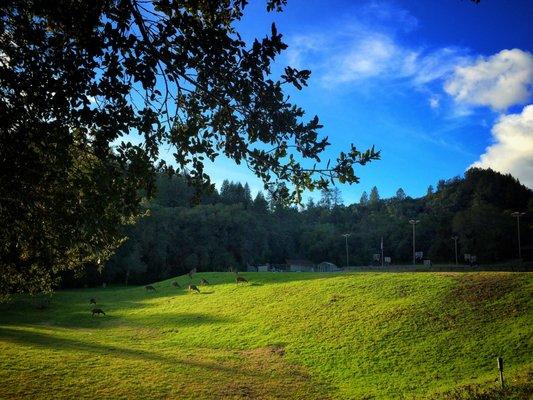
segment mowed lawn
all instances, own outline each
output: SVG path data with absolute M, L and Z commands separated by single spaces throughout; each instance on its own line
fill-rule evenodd
M 243 273 L 250 283 L 236 285 L 232 273 L 198 273 L 191 282 L 198 283 L 203 276 L 211 283 L 198 294 L 186 292 L 185 288 L 190 282 L 187 276 L 177 278 L 183 289 L 171 287 L 173 279 L 153 284 L 157 292 L 148 292 L 142 287 L 73 290 L 56 292 L 48 309 L 38 311 L 26 298 L 17 298 L 10 304 L 0 306 L 0 399 L 222 399 L 328 399 L 438 398 L 445 392 L 471 383 L 492 384 L 497 377 L 496 356 L 504 357 L 506 377 L 511 385 L 516 377 L 532 376 L 533 315 L 532 311 L 533 273 L 481 273 L 363 273 L 341 274 L 281 273 Z M 93 296 L 107 316 L 91 317 L 89 301 Z

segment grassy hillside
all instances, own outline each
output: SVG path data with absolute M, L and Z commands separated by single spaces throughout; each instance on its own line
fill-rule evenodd
M 186 290 L 173 288 L 170 280 L 154 284 L 156 293 L 147 292 L 141 287 L 62 291 L 54 295 L 50 308 L 38 311 L 24 298 L 0 309 L 0 398 L 64 399 L 119 398 L 167 399 L 206 398 L 299 398 L 303 399 L 436 398 L 465 385 L 493 383 L 497 375 L 495 357 L 504 357 L 509 384 L 520 376 L 523 392 L 527 392 L 528 374 L 533 368 L 532 301 L 533 275 L 525 273 L 416 273 L 292 274 L 244 273 L 251 283 L 237 286 L 232 275 L 224 273 L 200 273 L 193 278 L 194 283 L 204 276 L 211 284 L 199 294 L 189 294 Z M 107 316 L 91 317 L 88 300 L 94 296 Z M 176 279 L 184 287 L 190 282 L 187 276 Z

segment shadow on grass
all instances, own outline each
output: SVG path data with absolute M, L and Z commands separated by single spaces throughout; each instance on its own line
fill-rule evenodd
M 236 288 L 245 287 L 256 287 L 282 284 L 299 281 L 329 278 L 333 278 L 339 276 L 325 273 L 268 273 L 244 272 L 239 274 L 250 281 L 246 285 L 235 284 L 235 275 L 231 273 L 217 273 L 211 272 L 200 275 L 191 280 L 186 275 L 153 284 L 157 292 L 147 292 L 144 286 L 128 287 L 118 287 L 66 290 L 56 292 L 52 297 L 48 308 L 41 310 L 36 309 L 31 299 L 27 296 L 15 296 L 10 304 L 0 304 L 0 324 L 7 325 L 23 325 L 29 322 L 62 327 L 99 328 L 108 327 L 127 322 L 129 318 L 123 321 L 116 317 L 103 319 L 97 323 L 89 316 L 93 307 L 89 303 L 90 298 L 96 298 L 97 302 L 96 307 L 101 308 L 111 316 L 117 316 L 131 310 L 136 311 L 152 307 L 152 301 L 166 300 L 171 302 L 178 298 L 187 301 L 189 297 L 198 294 L 187 292 L 188 283 L 196 283 L 203 275 L 210 283 L 210 291 L 202 291 L 200 295 L 216 293 L 216 285 L 231 285 Z M 181 288 L 172 287 L 171 281 L 176 281 L 180 284 Z
M 81 352 L 89 353 L 95 356 L 109 355 L 126 359 L 132 359 L 142 361 L 155 362 L 174 366 L 178 363 L 186 366 L 233 374 L 237 373 L 250 376 L 257 376 L 262 374 L 255 371 L 247 371 L 240 368 L 229 367 L 218 363 L 178 357 L 156 353 L 139 349 L 134 349 L 78 340 L 50 335 L 44 332 L 30 331 L 23 329 L 17 329 L 0 327 L 0 340 L 23 345 L 76 353 Z
M 77 311 L 66 314 L 60 317 L 55 315 L 45 319 L 37 320 L 33 319 L 31 324 L 26 323 L 29 318 L 24 321 L 7 321 L 4 317 L 0 323 L 1 325 L 33 328 L 38 327 L 46 327 L 76 329 L 97 329 L 114 328 L 120 326 L 131 327 L 132 329 L 145 327 L 162 329 L 169 328 L 178 328 L 206 325 L 209 324 L 225 324 L 233 321 L 228 318 L 224 318 L 212 315 L 199 313 L 154 313 L 135 315 L 130 315 L 125 319 L 114 310 L 104 310 L 106 315 L 98 315 L 92 316 L 91 311 L 83 312 Z

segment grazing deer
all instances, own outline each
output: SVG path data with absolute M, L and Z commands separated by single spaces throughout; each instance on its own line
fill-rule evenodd
M 148 291 L 156 291 L 156 290 L 152 285 L 148 285 L 144 287 L 146 288 L 145 289 Z
M 236 278 L 236 282 L 237 284 L 242 283 L 248 283 L 247 279 L 241 276 L 237 276 Z
M 188 275 L 191 280 L 193 276 L 197 271 L 197 269 L 195 268 L 191 270 L 190 270 L 188 274 Z
M 204 278 L 202 278 L 201 281 L 201 285 L 209 285 L 209 282 Z
M 89 302 L 91 303 L 89 304 L 93 304 L 96 305 L 96 303 L 97 303 L 95 298 L 91 298 Z
M 177 288 L 181 288 L 181 286 L 175 281 L 173 281 L 172 284 L 172 286 Z
M 199 293 L 200 293 L 200 292 L 199 288 L 195 285 L 192 285 L 192 284 L 188 286 L 188 291 L 190 292 L 195 291 Z
M 93 316 L 101 314 L 106 315 L 106 314 L 102 309 L 98 308 L 93 308 L 92 311 L 92 316 L 95 317 Z

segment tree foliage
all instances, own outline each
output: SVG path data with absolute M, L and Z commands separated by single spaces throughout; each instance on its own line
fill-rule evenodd
M 456 178 L 444 181 L 440 190 L 430 195 L 415 199 L 409 197 L 381 199 L 375 204 L 330 205 L 309 203 L 305 209 L 283 206 L 269 209 L 263 195 L 259 192 L 251 207 L 247 208 L 245 198 L 239 199 L 231 195 L 241 184 L 227 181 L 225 194 L 220 193 L 212 203 L 202 201 L 200 205 L 167 207 L 154 200 L 151 205 L 152 214 L 127 230 L 130 238 L 111 259 L 100 279 L 106 281 L 125 282 L 127 269 L 131 265 L 130 282 L 146 283 L 185 273 L 193 267 L 203 270 L 224 270 L 230 267 L 244 269 L 248 264 L 285 263 L 286 258 L 304 258 L 315 262 L 330 261 L 343 266 L 345 261 L 344 233 L 349 233 L 348 242 L 351 265 L 370 265 L 373 254 L 380 253 L 380 243 L 383 236 L 385 256 L 391 256 L 394 264 L 410 263 L 412 259 L 412 230 L 408 219 L 420 219 L 416 232 L 417 250 L 436 263 L 454 263 L 454 242 L 451 237 L 457 235 L 460 260 L 463 254 L 475 254 L 481 263 L 498 263 L 517 259 L 516 221 L 510 213 L 517 210 L 528 211 L 521 221 L 523 256 L 533 260 L 532 224 L 533 208 L 533 193 L 510 177 L 487 170 L 474 169 L 467 172 L 464 179 Z M 185 179 L 173 179 L 170 184 L 187 188 Z M 176 187 L 175 193 L 183 193 L 182 189 Z
M 363 205 L 367 205 L 369 201 L 368 195 L 366 191 L 363 191 L 363 192 L 360 198 L 360 204 Z
M 299 201 L 303 189 L 326 188 L 334 179 L 351 184 L 358 181 L 354 168 L 379 157 L 375 149 L 361 151 L 354 146 L 326 165 L 320 166 L 320 157 L 329 143 L 318 134 L 321 125 L 317 116 L 305 119 L 304 110 L 289 101 L 283 87 L 288 85 L 299 90 L 306 86 L 311 71 L 286 67 L 280 77 L 272 77 L 271 70 L 276 56 L 287 47 L 274 24 L 264 39 L 246 43 L 234 27 L 242 17 L 247 1 L 119 0 L 13 0 L 0 5 L 0 165 L 2 172 L 0 187 L 0 216 L 5 223 L 0 233 L 1 268 L 0 293 L 49 289 L 59 271 L 105 260 L 121 240 L 117 227 L 140 214 L 143 195 L 153 195 L 155 172 L 163 168 L 172 173 L 174 169 L 159 161 L 159 150 L 163 145 L 172 149 L 177 171 L 199 191 L 213 187 L 203 167 L 206 160 L 214 161 L 222 155 L 246 165 L 260 178 L 277 202 Z M 267 0 L 268 11 L 281 11 L 286 0 Z
M 406 196 L 407 198 L 405 191 L 404 192 L 403 188 L 399 188 L 396 193 L 396 199 L 400 201 L 405 200 Z
M 375 205 L 379 203 L 380 197 L 378 189 L 375 185 L 371 190 L 369 198 L 369 202 L 371 205 Z

